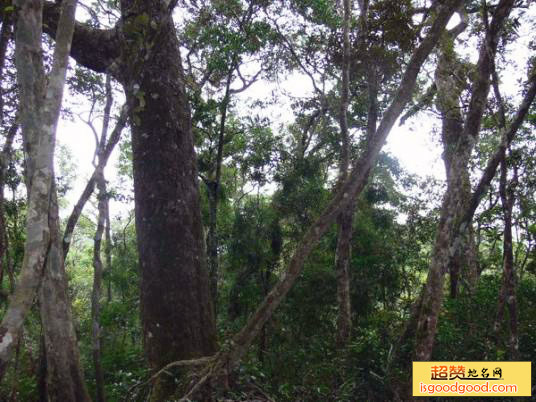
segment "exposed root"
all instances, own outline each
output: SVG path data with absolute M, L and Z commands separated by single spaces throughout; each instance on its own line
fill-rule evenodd
M 200 370 L 205 372 L 210 365 L 210 363 L 218 356 L 216 355 L 214 356 L 210 356 L 187 360 L 175 361 L 170 363 L 166 365 L 146 380 L 137 383 L 130 387 L 127 391 L 123 400 L 124 401 L 130 400 L 129 397 L 137 388 L 141 388 L 151 383 L 164 373 L 169 374 L 168 370 L 175 367 L 183 367 L 208 366 Z

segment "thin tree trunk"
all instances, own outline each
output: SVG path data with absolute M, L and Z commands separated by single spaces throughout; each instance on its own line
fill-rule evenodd
M 16 42 L 16 60 L 20 98 L 21 122 L 26 155 L 26 167 L 29 199 L 27 215 L 25 253 L 19 281 L 0 326 L 0 379 L 4 375 L 13 347 L 17 344 L 21 328 L 41 282 L 41 293 L 50 293 L 49 285 L 56 284 L 63 286 L 66 294 L 66 285 L 62 264 L 57 264 L 58 251 L 55 243 L 59 237 L 59 229 L 54 181 L 53 159 L 55 144 L 55 135 L 62 97 L 71 40 L 73 35 L 76 0 L 65 0 L 61 6 L 52 69 L 45 89 L 45 79 L 41 47 L 42 3 L 20 0 L 15 5 L 18 11 Z M 72 398 L 62 398 L 58 400 L 89 400 L 80 369 L 76 339 L 69 338 L 70 344 L 50 344 L 50 349 L 62 349 L 70 367 L 53 366 L 49 378 L 54 387 L 74 391 L 70 393 L 61 391 L 52 395 L 67 395 Z M 71 315 L 57 315 L 47 324 L 59 326 L 63 332 L 66 326 L 72 328 Z M 57 301 L 47 297 L 44 304 Z M 48 304 L 49 308 L 63 307 Z M 79 399 L 72 399 L 75 393 Z M 43 269 L 46 273 L 43 282 Z
M 109 204 L 109 200 L 110 199 L 106 198 L 105 213 L 105 246 L 104 250 L 105 256 L 105 266 L 104 271 L 107 275 L 107 302 L 110 303 L 112 299 L 112 282 L 111 278 L 112 260 L 112 246 L 110 222 Z
M 503 212 L 504 225 L 503 244 L 503 280 L 499 295 L 496 319 L 494 323 L 494 331 L 497 343 L 499 340 L 499 331 L 504 315 L 505 303 L 509 311 L 509 319 L 510 337 L 508 342 L 510 354 L 510 359 L 515 360 L 519 358 L 518 347 L 517 314 L 516 287 L 516 278 L 513 253 L 512 218 L 512 214 L 514 202 L 513 186 L 515 185 L 515 178 L 507 187 L 507 164 L 505 158 L 501 163 L 501 170 L 499 190 Z
M 507 180 L 508 170 L 506 157 L 505 153 L 500 163 L 501 167 L 501 171 L 499 183 L 499 194 L 502 206 L 504 223 L 503 244 L 503 283 L 499 292 L 498 306 L 496 319 L 493 327 L 497 345 L 499 341 L 499 330 L 504 314 L 504 304 L 507 303 L 509 311 L 510 327 L 510 337 L 509 341 L 510 357 L 513 361 L 519 357 L 519 347 L 517 325 L 516 277 L 513 249 L 512 222 L 512 218 L 513 206 L 515 201 L 514 194 L 514 188 L 517 183 L 517 170 L 514 168 L 514 177 L 507 187 Z M 499 86 L 499 80 L 495 65 L 493 65 L 492 74 L 492 84 L 494 92 L 498 105 L 499 127 L 504 130 L 506 129 L 506 110 Z
M 350 292 L 350 282 L 349 269 L 351 257 L 351 244 L 353 229 L 354 202 L 351 202 L 350 206 L 338 216 L 338 233 L 335 264 L 336 268 L 338 313 L 337 322 L 337 332 L 336 341 L 337 349 L 342 350 L 346 347 L 350 339 L 352 327 L 352 316 Z
M 337 243 L 335 261 L 335 267 L 337 283 L 337 293 L 338 311 L 336 345 L 339 350 L 344 349 L 350 339 L 352 326 L 349 267 L 351 258 L 351 245 L 353 224 L 354 206 L 355 200 L 351 201 L 346 209 L 341 212 L 337 219 L 338 229 Z M 350 43 L 349 34 L 352 9 L 350 0 L 343 0 L 343 52 L 340 109 L 339 114 L 339 123 L 341 139 L 341 152 L 339 172 L 339 187 L 345 181 L 348 174 L 350 155 L 350 143 L 347 114 L 349 103 L 349 83 Z
M 92 327 L 93 360 L 95 373 L 96 385 L 96 402 L 105 402 L 104 385 L 104 379 L 101 362 L 101 346 L 100 339 L 101 335 L 100 320 L 100 304 L 103 266 L 101 258 L 101 243 L 104 230 L 106 213 L 106 185 L 103 173 L 101 171 L 97 179 L 97 186 L 99 190 L 98 197 L 98 217 L 97 228 L 94 239 L 94 246 L 93 261 L 94 273 L 92 297 L 91 301 Z
M 8 264 L 7 252 L 8 248 L 8 236 L 6 228 L 6 223 L 4 213 L 4 195 L 5 175 L 11 156 L 13 140 L 18 129 L 18 125 L 16 122 L 9 130 L 7 134 L 3 149 L 0 153 L 0 287 L 2 285 L 5 269 Z M 9 275 L 9 266 L 7 270 Z
M 67 221 L 63 237 L 62 243 L 64 258 L 66 258 L 69 251 L 73 232 L 85 205 L 93 193 L 97 179 L 98 172 L 104 170 L 108 161 L 110 155 L 120 139 L 121 134 L 127 123 L 128 115 L 126 106 L 123 106 L 117 122 L 105 146 L 101 156 L 98 160 L 98 163 L 87 184 L 74 207 Z
M 15 122 L 7 132 L 3 149 L 0 153 L 0 288 L 3 281 L 5 268 L 4 259 L 6 255 L 8 247 L 8 239 L 7 232 L 5 228 L 4 205 L 4 195 L 5 175 L 11 155 L 11 150 L 14 137 L 18 129 L 17 116 Z M 4 105 L 2 84 L 4 80 L 4 70 L 8 43 L 12 36 L 11 12 L 2 12 L 2 27 L 0 33 L 0 126 L 4 127 Z
M 61 244 L 58 209 L 55 187 L 54 184 L 49 211 L 49 225 L 51 232 L 51 239 L 47 256 L 45 272 L 39 292 L 41 319 L 45 341 L 47 364 L 47 379 L 49 396 L 52 401 L 90 401 L 80 364 L 80 360 L 77 337 L 73 323 L 70 300 Z
M 12 37 L 12 23 L 11 12 L 6 12 L 2 9 L 2 27 L 0 33 L 0 83 L 2 83 L 4 79 L 4 70 L 8 45 L 9 41 Z M 3 89 L 0 85 L 0 126 L 4 126 L 4 104 Z
M 45 335 L 41 334 L 39 340 L 40 338 L 39 347 L 39 354 L 37 376 L 37 392 L 38 396 L 37 400 L 40 402 L 48 402 L 48 396 L 47 373 L 47 367 L 46 350 L 44 336 Z
M 209 205 L 209 221 L 207 237 L 207 246 L 208 266 L 211 285 L 211 291 L 215 314 L 217 314 L 218 285 L 219 271 L 218 249 L 219 245 L 217 221 L 218 209 L 220 198 L 221 175 L 223 166 L 224 149 L 227 114 L 231 95 L 230 88 L 233 75 L 237 63 L 233 62 L 227 74 L 225 90 L 221 106 L 216 159 L 215 169 L 213 178 L 206 181 Z
M 104 389 L 104 376 L 101 361 L 101 339 L 100 316 L 100 302 L 102 290 L 103 265 L 101 257 L 101 247 L 107 216 L 108 218 L 108 203 L 106 185 L 103 168 L 97 170 L 96 184 L 98 189 L 98 211 L 97 226 L 94 238 L 93 263 L 94 272 L 91 304 L 92 326 L 92 344 L 93 360 L 96 383 L 96 402 L 102 402 L 106 401 Z M 99 164 L 106 157 L 107 139 L 111 108 L 113 103 L 111 84 L 111 78 L 107 74 L 106 81 L 106 101 L 104 110 L 102 131 L 96 147 L 96 154 Z
M 13 366 L 13 375 L 11 387 L 10 398 L 9 397 L 10 402 L 15 402 L 17 399 L 18 380 L 19 376 L 20 354 L 21 344 L 24 337 L 22 333 L 18 340 L 17 345 L 15 349 L 15 360 Z

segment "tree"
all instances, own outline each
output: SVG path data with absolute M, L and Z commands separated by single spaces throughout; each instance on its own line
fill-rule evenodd
M 220 235 L 218 228 L 219 207 L 224 193 L 222 186 L 222 173 L 225 168 L 224 159 L 229 156 L 229 145 L 236 133 L 233 129 L 233 105 L 236 95 L 246 90 L 259 79 L 270 63 L 264 62 L 255 73 L 247 75 L 242 72 L 246 63 L 267 58 L 269 53 L 266 49 L 271 41 L 272 33 L 267 23 L 258 20 L 265 3 L 252 0 L 243 5 L 235 4 L 231 5 L 217 2 L 206 4 L 189 3 L 190 10 L 195 10 L 194 17 L 179 34 L 182 44 L 188 49 L 185 59 L 193 117 L 195 143 L 198 149 L 199 174 L 205 186 L 209 207 L 206 242 L 207 248 L 208 265 L 213 301 L 217 305 L 218 295 L 218 279 L 220 275 L 219 261 Z
M 89 400 L 80 366 L 77 341 L 72 322 L 62 254 L 59 245 L 59 220 L 53 162 L 56 127 L 60 109 L 65 79 L 70 45 L 73 32 L 76 1 L 66 1 L 62 4 L 56 37 L 57 41 L 52 68 L 46 85 L 41 47 L 41 24 L 42 4 L 22 1 L 15 5 L 19 8 L 16 39 L 16 60 L 20 93 L 20 105 L 23 137 L 26 154 L 26 161 L 28 197 L 27 237 L 22 271 L 19 281 L 0 326 L 2 337 L 0 352 L 0 377 L 4 374 L 13 347 L 16 343 L 25 317 L 39 288 L 42 320 L 45 336 L 46 355 L 49 374 L 49 394 L 56 400 Z
M 365 152 L 355 163 L 346 181 L 322 213 L 308 230 L 298 245 L 288 265 L 286 272 L 266 297 L 244 327 L 233 338 L 229 347 L 220 352 L 208 366 L 205 373 L 201 378 L 191 389 L 185 398 L 195 395 L 212 377 L 220 375 L 239 361 L 264 325 L 292 287 L 299 275 L 305 260 L 319 240 L 326 232 L 341 211 L 348 206 L 350 200 L 358 195 L 363 189 L 371 169 L 393 125 L 407 103 L 415 86 L 418 73 L 425 60 L 439 39 L 448 21 L 454 12 L 459 6 L 461 2 L 448 2 L 438 6 L 434 20 L 428 34 L 414 51 L 393 99 L 383 116 L 374 136 L 367 145 Z
M 503 138 L 500 146 L 489 162 L 485 172 L 472 194 L 470 199 L 458 198 L 464 193 L 446 193 L 443 199 L 440 221 L 435 241 L 434 249 L 426 284 L 422 296 L 416 303 L 416 309 L 418 317 L 416 324 L 415 347 L 415 355 L 418 360 L 429 360 L 432 352 L 439 313 L 443 298 L 443 282 L 446 268 L 450 266 L 451 251 L 453 246 L 460 244 L 467 244 L 467 238 L 473 215 L 480 201 L 482 195 L 483 187 L 488 185 L 495 172 L 496 167 L 504 152 L 505 140 L 510 141 L 517 131 L 518 118 L 522 121 L 532 100 L 529 93 L 520 106 L 517 116 L 510 128 Z M 476 67 L 477 73 L 472 84 L 471 98 L 463 127 L 462 140 L 472 137 L 477 138 L 489 90 L 492 67 L 497 48 L 499 35 L 510 12 L 515 2 L 504 0 L 499 3 L 494 11 L 493 18 L 487 31 L 485 39 L 480 49 L 479 60 Z M 450 176 L 453 181 L 461 179 Z M 463 250 L 455 248 L 454 251 L 459 252 Z M 463 162 L 461 158 L 456 163 Z
M 189 105 L 186 95 L 178 41 L 171 14 L 176 3 L 125 0 L 120 2 L 122 18 L 121 24 L 112 29 L 94 29 L 77 22 L 70 54 L 81 64 L 98 72 L 107 71 L 122 84 L 126 95 L 129 118 L 131 123 L 137 232 L 141 274 L 141 310 L 145 350 L 149 364 L 155 370 L 174 360 L 212 355 L 216 350 L 216 331 L 206 263 L 200 209 L 196 159 L 193 144 Z M 164 399 L 174 391 L 175 386 L 172 380 L 160 377 L 151 398 L 156 401 Z M 57 4 L 47 3 L 45 9 L 46 32 L 50 33 L 57 24 L 58 8 Z

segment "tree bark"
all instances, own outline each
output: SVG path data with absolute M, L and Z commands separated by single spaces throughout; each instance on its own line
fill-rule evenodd
M 172 361 L 210 355 L 216 351 L 216 330 L 206 262 L 197 173 L 189 106 L 184 85 L 184 77 L 176 32 L 171 16 L 172 8 L 165 2 L 122 0 L 121 6 L 124 23 L 123 30 L 124 39 L 121 44 L 121 74 L 119 78 L 125 89 L 132 131 L 136 224 L 141 271 L 141 312 L 145 352 L 151 368 L 155 370 Z M 152 401 L 165 400 L 176 390 L 173 378 L 160 376 L 153 386 Z
M 455 38 L 466 28 L 466 23 L 462 22 L 458 27 L 452 30 L 442 45 L 435 76 L 435 83 L 437 90 L 436 105 L 441 114 L 442 120 L 442 131 L 441 135 L 444 149 L 443 156 L 446 171 L 448 202 L 443 205 L 450 210 L 449 214 L 455 223 L 459 220 L 471 197 L 471 189 L 469 173 L 469 163 L 472 151 L 477 140 L 475 137 L 463 136 L 463 123 L 462 108 L 460 103 L 461 95 L 466 86 L 466 75 L 463 64 L 458 60 L 453 48 Z M 454 239 L 449 239 L 449 247 L 451 251 L 447 269 L 450 273 L 450 293 L 451 299 L 457 297 L 460 277 L 462 275 L 468 289 L 472 289 L 476 280 L 476 253 L 472 225 L 470 225 L 467 235 L 462 242 L 454 243 Z
M 510 339 L 508 340 L 510 359 L 515 360 L 519 359 L 519 344 L 517 326 L 516 276 L 515 270 L 513 250 L 512 221 L 512 213 L 515 200 L 513 187 L 516 185 L 516 176 L 507 186 L 507 163 L 505 158 L 501 163 L 501 169 L 499 189 L 503 213 L 504 224 L 503 245 L 503 280 L 499 295 L 496 319 L 494 325 L 494 330 L 497 342 L 499 338 L 499 329 L 503 319 L 505 303 L 509 311 L 509 319 Z
M 64 271 L 59 248 L 59 222 L 54 181 L 53 160 L 56 128 L 60 110 L 71 40 L 73 34 L 76 0 L 67 0 L 62 3 L 58 25 L 52 69 L 46 86 L 41 47 L 42 2 L 18 0 L 15 5 L 18 10 L 16 41 L 16 62 L 20 95 L 21 122 L 26 156 L 26 168 L 29 198 L 26 228 L 27 235 L 24 258 L 19 281 L 0 326 L 0 379 L 4 374 L 11 352 L 18 339 L 23 322 L 33 302 L 37 289 L 41 283 L 40 294 L 48 296 L 42 299 L 41 308 L 56 314 L 42 315 L 45 332 L 54 327 L 63 334 L 62 342 L 56 343 L 49 333 L 45 333 L 45 339 L 48 343 L 47 357 L 49 361 L 49 383 L 51 387 L 51 397 L 57 400 L 89 400 L 80 367 L 77 345 L 69 309 Z
M 452 194 L 447 192 L 443 200 L 440 219 L 433 252 L 418 319 L 415 340 L 415 360 L 429 360 L 432 352 L 439 314 L 443 300 L 443 290 L 444 276 L 452 258 L 456 258 L 454 251 L 460 251 L 459 246 L 452 249 L 452 245 L 462 244 L 466 243 L 473 214 L 476 208 L 471 199 L 467 201 L 460 199 L 457 194 Z M 496 9 L 490 26 L 486 33 L 486 37 L 481 47 L 477 67 L 478 74 L 472 86 L 471 97 L 468 111 L 463 125 L 462 138 L 467 141 L 476 141 L 480 127 L 481 118 L 486 104 L 490 86 L 490 76 L 495 55 L 500 31 L 514 4 L 514 0 L 501 0 Z M 467 220 L 468 213 L 474 207 Z M 463 168 L 455 170 L 461 172 Z
M 337 285 L 337 295 L 338 311 L 336 345 L 339 350 L 344 349 L 350 339 L 352 326 L 349 267 L 351 258 L 351 244 L 353 228 L 353 220 L 355 199 L 351 201 L 346 210 L 342 211 L 337 219 L 338 229 L 337 243 L 335 261 L 335 266 Z M 350 155 L 350 140 L 349 136 L 347 112 L 349 104 L 349 75 L 350 53 L 350 42 L 349 35 L 351 15 L 351 0 L 344 0 L 343 5 L 343 51 L 340 107 L 339 114 L 339 122 L 341 141 L 341 149 L 339 173 L 339 187 L 345 181 L 348 174 Z
M 100 339 L 101 335 L 100 320 L 100 304 L 103 267 L 101 256 L 101 246 L 105 223 L 106 213 L 106 185 L 103 172 L 100 172 L 97 179 L 97 185 L 99 190 L 98 197 L 98 212 L 97 229 L 94 238 L 93 264 L 94 270 L 93 286 L 91 303 L 92 323 L 92 333 L 93 361 L 95 373 L 96 387 L 96 394 L 95 401 L 100 402 L 105 402 L 104 385 L 104 379 L 101 361 L 101 344 Z

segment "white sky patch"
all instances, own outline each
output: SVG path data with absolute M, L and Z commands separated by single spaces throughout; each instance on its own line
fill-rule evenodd
M 71 183 L 72 187 L 66 196 L 67 204 L 65 208 L 61 208 L 60 212 L 61 218 L 67 218 L 71 212 L 73 207 L 78 200 L 94 170 L 94 167 L 92 163 L 95 150 L 95 139 L 92 131 L 87 125 L 75 117 L 74 121 L 63 119 L 59 121 L 57 132 L 57 143 L 66 147 L 72 152 L 77 168 L 75 181 Z M 109 190 L 113 186 L 118 177 L 116 167 L 119 153 L 117 145 L 111 155 L 104 171 L 105 177 L 109 185 Z M 110 202 L 110 214 L 112 218 L 123 215 L 125 211 L 125 204 L 116 202 L 112 199 Z M 84 209 L 85 214 L 92 210 L 89 201 Z M 100 120 L 97 120 L 95 125 L 98 131 L 101 126 Z M 115 126 L 115 122 L 111 121 L 109 135 Z M 129 134 L 125 128 L 122 134 L 123 136 Z
M 395 156 L 400 162 L 401 166 L 405 168 L 408 172 L 424 177 L 431 176 L 438 179 L 445 180 L 445 172 L 443 162 L 441 158 L 442 150 L 440 145 L 434 139 L 434 120 L 428 116 L 424 117 L 410 119 L 401 127 L 396 124 L 391 131 L 384 150 Z
M 404 126 L 394 125 L 383 150 L 390 153 L 400 161 L 401 166 L 411 173 L 424 177 L 432 176 L 439 179 L 445 179 L 444 167 L 441 158 L 442 148 L 437 139 L 434 140 L 433 128 L 436 120 L 429 115 L 422 113 L 415 118 L 409 119 Z M 270 83 L 261 79 L 243 92 L 238 94 L 236 112 L 240 117 L 249 116 L 252 112 L 247 105 L 254 100 L 268 101 L 276 99 L 272 104 L 261 110 L 263 116 L 270 118 L 275 134 L 282 125 L 288 124 L 294 120 L 294 114 L 291 106 L 292 98 L 310 97 L 314 90 L 309 77 L 304 74 L 295 72 L 285 76 L 280 82 Z M 75 118 L 74 122 L 66 120 L 60 121 L 57 134 L 58 142 L 68 147 L 76 160 L 78 168 L 73 188 L 67 195 L 69 205 L 61 211 L 62 218 L 67 216 L 80 195 L 93 171 L 92 160 L 95 148 L 94 135 L 86 124 Z M 531 28 L 535 24 L 531 21 L 535 8 L 531 7 L 522 19 L 518 40 L 507 46 L 505 56 L 509 63 L 500 75 L 503 94 L 519 100 L 520 83 L 526 79 L 526 63 L 529 55 L 527 51 L 528 43 L 533 35 Z M 117 179 L 116 165 L 118 157 L 117 148 L 111 155 L 105 173 L 107 180 L 113 184 Z M 467 56 L 472 62 L 476 62 L 478 55 L 476 40 L 472 39 L 465 49 L 459 49 L 462 57 Z M 123 203 L 111 202 L 110 208 L 112 217 L 124 214 L 128 207 Z M 254 62 L 244 68 L 246 75 L 255 73 L 258 69 L 258 64 Z M 455 26 L 459 21 L 459 16 L 454 15 L 449 23 L 448 28 Z M 98 120 L 95 125 L 100 130 Z M 89 106 L 79 105 L 80 109 Z M 113 122 L 109 130 L 113 129 Z M 84 11 L 79 11 L 82 16 Z M 68 101 L 69 95 L 65 95 Z

